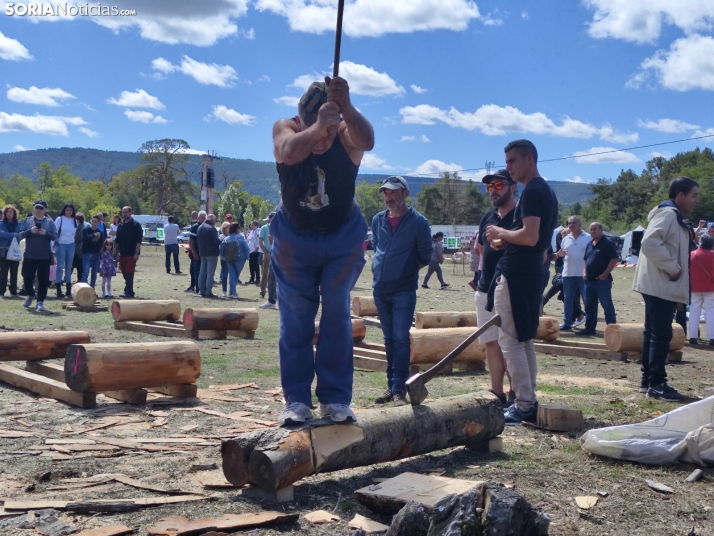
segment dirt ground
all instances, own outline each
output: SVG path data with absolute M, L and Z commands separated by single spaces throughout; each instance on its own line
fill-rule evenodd
M 194 518 L 272 510 L 304 514 L 319 508 L 339 516 L 340 522 L 317 527 L 301 517 L 296 523 L 272 529 L 256 529 L 249 533 L 267 535 L 297 532 L 310 535 L 349 535 L 348 522 L 358 513 L 388 525 L 391 518 L 368 511 L 354 500 L 354 490 L 372 484 L 372 478 L 395 476 L 405 471 L 424 472 L 441 468 L 448 477 L 511 483 L 532 503 L 543 508 L 552 517 L 551 534 L 618 535 L 661 535 L 714 534 L 714 471 L 704 468 L 705 480 L 691 485 L 683 482 L 695 465 L 649 466 L 590 456 L 579 447 L 578 434 L 556 434 L 525 427 L 507 427 L 503 434 L 504 448 L 501 454 L 485 455 L 458 448 L 396 462 L 309 477 L 294 485 L 295 500 L 277 506 L 239 496 L 236 490 L 203 485 L 222 481 L 220 471 L 191 471 L 193 464 L 220 463 L 219 440 L 250 429 L 250 424 L 192 410 L 199 407 L 225 414 L 250 410 L 252 419 L 275 420 L 283 402 L 274 390 L 280 387 L 278 360 L 278 311 L 260 310 L 260 324 L 254 340 L 198 341 L 202 356 L 199 400 L 178 401 L 154 394 L 146 407 L 130 406 L 100 395 L 95 409 L 83 410 L 0 383 L 0 430 L 33 434 L 19 439 L 0 438 L 0 500 L 63 500 L 155 497 L 159 494 L 110 481 L 87 489 L 60 489 L 74 484 L 63 480 L 118 472 L 163 488 L 210 494 L 209 500 L 146 508 L 132 513 L 108 515 L 62 515 L 62 520 L 86 528 L 125 523 L 142 536 L 157 519 L 179 515 Z M 617 424 L 640 422 L 676 408 L 675 404 L 652 401 L 638 393 L 639 364 L 539 355 L 538 400 L 583 409 L 587 429 Z M 22 308 L 21 299 L 0 300 L 0 330 L 88 330 L 94 342 L 167 341 L 152 335 L 114 330 L 110 313 L 63 312 L 58 299 L 48 299 L 46 315 Z M 189 280 L 187 258 L 182 257 L 184 275 L 165 275 L 162 250 L 146 247 L 142 253 L 136 285 L 139 299 L 179 299 L 183 307 L 256 307 L 263 302 L 256 286 L 241 286 L 241 301 L 203 300 L 183 292 Z M 71 452 L 61 459 L 62 450 L 48 450 L 47 439 L 87 438 L 87 429 L 104 424 L 114 424 L 95 433 L 115 438 L 203 438 L 204 443 L 171 444 L 171 451 L 147 452 L 126 450 Z M 444 277 L 452 286 L 442 292 L 433 278 L 430 289 L 419 289 L 417 311 L 474 310 L 468 265 L 444 264 Z M 683 362 L 668 366 L 669 382 L 692 398 L 704 395 L 705 389 L 714 386 L 714 353 L 703 345 L 684 348 Z M 619 322 L 643 321 L 643 305 L 639 295 L 630 291 L 633 269 L 616 268 L 613 293 Z M 488 389 L 488 374 L 460 372 L 436 378 L 428 387 L 434 398 Z M 354 403 L 357 409 L 374 407 L 372 400 L 387 387 L 384 373 L 356 370 L 354 381 Z M 584 516 L 579 513 L 573 497 L 606 493 Z M 352 295 L 370 295 L 371 270 L 368 263 Z M 254 382 L 258 386 L 217 393 L 208 386 Z M 647 478 L 674 488 L 672 494 L 657 493 L 644 484 Z M 545 314 L 562 316 L 562 303 L 552 299 Z M 0 528 L 2 534 L 37 534 L 33 529 Z M 380 343 L 381 331 L 370 326 L 367 339 Z M 116 296 L 123 287 L 120 275 L 113 281 Z M 37 475 L 50 471 L 49 480 L 37 481 Z M 605 327 L 601 312 L 599 332 Z

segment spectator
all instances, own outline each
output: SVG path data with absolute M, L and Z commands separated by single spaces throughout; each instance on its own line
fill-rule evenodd
M 62 278 L 64 269 L 64 278 L 66 286 L 66 294 L 71 297 L 71 276 L 75 246 L 74 237 L 77 227 L 77 223 L 75 219 L 75 209 L 73 205 L 68 203 L 64 205 L 60 216 L 56 218 L 55 223 L 59 237 L 55 245 L 54 251 L 56 258 L 56 267 L 55 286 L 58 299 L 66 296 L 62 291 Z
M 102 278 L 102 294 L 103 298 L 112 298 L 114 297 L 111 291 L 111 280 L 116 274 L 116 268 L 114 262 L 114 243 L 111 239 L 107 238 L 104 242 L 100 258 L 100 274 Z
M 204 223 L 198 227 L 197 238 L 197 244 L 201 261 L 198 282 L 199 292 L 202 297 L 209 298 L 213 298 L 217 297 L 212 291 L 213 281 L 216 269 L 218 263 L 220 240 L 215 226 L 217 217 L 213 214 L 208 214 Z
M 221 243 L 219 247 L 219 257 L 221 268 L 219 279 L 220 279 L 222 287 L 222 296 L 227 298 L 228 270 L 225 258 L 222 252 L 222 248 L 223 244 L 228 237 L 231 223 L 227 221 L 224 221 L 221 226 L 219 236 Z
M 596 335 L 598 301 L 602 306 L 604 311 L 606 324 L 617 323 L 615 309 L 612 299 L 612 291 L 613 281 L 611 272 L 618 263 L 618 257 L 615 244 L 603 235 L 603 226 L 598 222 L 592 222 L 589 227 L 591 242 L 586 246 L 585 257 L 585 267 L 583 274 L 585 281 L 585 294 L 586 318 L 585 329 L 580 331 L 579 335 Z
M 275 212 L 271 212 L 264 220 L 265 224 L 261 228 L 259 234 L 259 245 L 263 253 L 263 278 L 261 284 L 261 297 L 265 297 L 266 285 L 268 292 L 268 300 L 260 307 L 266 309 L 277 309 L 276 303 L 277 299 L 276 294 L 276 282 L 274 272 L 270 262 L 272 249 L 273 239 L 270 232 L 270 223 L 275 215 Z
M 470 260 L 470 269 L 474 274 L 474 278 L 468 283 L 471 288 L 476 291 L 480 276 L 481 252 L 480 246 L 478 242 L 479 232 L 477 231 L 472 237 L 469 242 Z
M 132 299 L 135 297 L 134 286 L 134 281 L 136 266 L 140 256 L 141 246 L 143 239 L 143 229 L 140 223 L 133 219 L 133 212 L 131 207 L 127 206 L 122 208 L 122 221 L 118 227 L 117 232 L 116 241 L 119 246 L 119 251 L 120 259 L 119 264 L 125 283 L 124 293 L 120 297 L 124 299 Z
M 691 300 L 689 320 L 689 342 L 694 345 L 698 344 L 700 317 L 703 306 L 706 325 L 706 333 L 710 346 L 714 346 L 714 250 L 714 239 L 706 233 L 700 240 L 700 247 L 690 253 Z
M 20 241 L 20 225 L 17 215 L 17 211 L 13 205 L 8 204 L 4 207 L 0 224 L 0 296 L 4 297 L 5 293 L 8 288 L 8 275 L 9 277 L 9 290 L 12 297 L 18 296 L 18 273 L 19 261 L 6 259 L 7 250 L 11 244 L 13 239 Z
M 108 238 L 112 240 L 113 248 L 113 252 L 115 261 L 114 264 L 116 268 L 119 258 L 118 244 L 116 242 L 116 234 L 118 226 L 121 222 L 121 218 L 119 215 L 115 215 L 109 231 Z
M 260 285 L 261 276 L 260 271 L 259 257 L 260 253 L 259 242 L 259 236 L 260 226 L 258 221 L 255 220 L 250 223 L 250 232 L 247 240 L 250 251 L 249 260 L 250 279 L 247 284 L 253 284 Z
M 444 261 L 444 255 L 443 242 L 444 232 L 438 232 L 432 236 L 432 255 L 428 265 L 428 269 L 422 284 L 422 288 L 428 288 L 428 281 L 433 273 L 436 273 L 438 279 L 441 285 L 441 289 L 448 288 L 450 285 L 443 280 L 441 265 Z
M 229 298 L 238 299 L 237 286 L 240 282 L 240 275 L 244 265 L 249 256 L 250 252 L 247 241 L 240 231 L 240 223 L 236 222 L 229 225 L 229 235 L 221 245 L 221 254 L 224 258 L 226 263 L 230 286 Z
M 165 265 L 167 274 L 171 274 L 170 267 L 171 256 L 173 255 L 173 260 L 175 272 L 177 274 L 181 274 L 180 268 L 178 236 L 180 233 L 180 229 L 178 225 L 174 223 L 174 219 L 173 216 L 168 216 L 168 224 L 163 227 L 164 235 L 165 257 Z
M 199 294 L 198 279 L 200 272 L 200 257 L 197 239 L 198 228 L 205 222 L 207 215 L 205 211 L 195 212 L 192 212 L 192 224 L 189 233 L 189 255 L 191 259 L 191 284 L 186 290 L 186 292 L 194 292 Z
M 84 214 L 78 211 L 75 215 L 75 219 L 77 223 L 77 227 L 75 231 L 74 239 L 75 247 L 75 252 L 73 260 L 73 268 L 77 270 L 77 277 L 76 281 L 78 282 L 82 281 L 83 273 L 83 262 L 82 245 L 83 231 L 86 225 Z
M 27 296 L 23 303 L 23 307 L 30 307 L 35 297 L 34 281 L 36 276 L 38 283 L 36 311 L 40 312 L 45 311 L 44 303 L 50 279 L 49 275 L 52 258 L 51 242 L 58 240 L 57 232 L 54 222 L 46 215 L 47 203 L 43 200 L 37 200 L 34 204 L 33 213 L 23 222 L 20 232 L 20 237 L 25 239 L 25 250 L 23 260 L 22 272 L 24 286 Z
M 576 289 L 582 297 L 585 293 L 585 280 L 583 276 L 585 265 L 585 255 L 586 247 L 592 240 L 589 234 L 582 232 L 582 222 L 578 216 L 569 216 L 568 221 L 569 234 L 563 238 L 561 248 L 556 255 L 564 260 L 562 276 L 564 299 L 564 309 L 563 322 L 560 326 L 560 331 L 570 331 L 572 326 L 574 294 Z
M 94 289 L 100 268 L 102 248 L 106 239 L 106 235 L 99 226 L 99 217 L 95 215 L 90 219 L 90 226 L 83 229 L 82 245 L 83 263 L 83 277 L 82 282 L 87 283 L 91 271 L 91 285 Z
M 688 177 L 681 176 L 674 179 L 669 186 L 669 200 L 653 208 L 648 215 L 648 225 L 641 242 L 640 254 L 633 281 L 633 290 L 642 294 L 645 304 L 645 323 L 642 350 L 642 374 L 640 392 L 646 392 L 648 397 L 673 402 L 682 401 L 685 397 L 666 383 L 665 361 L 669 353 L 669 347 L 672 336 L 672 321 L 675 309 L 684 307 L 689 300 L 689 289 L 690 232 L 683 219 L 683 214 L 691 213 L 699 202 L 699 183 Z

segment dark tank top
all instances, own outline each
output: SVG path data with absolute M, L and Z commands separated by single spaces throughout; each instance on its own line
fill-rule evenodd
M 311 153 L 303 162 L 290 166 L 283 163 L 276 164 L 281 186 L 282 206 L 292 224 L 299 230 L 323 233 L 337 230 L 348 221 L 354 201 L 355 185 L 359 167 L 353 163 L 337 134 L 331 148 L 325 153 L 318 155 Z

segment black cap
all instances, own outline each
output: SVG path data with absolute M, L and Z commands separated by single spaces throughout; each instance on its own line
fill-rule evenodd
M 43 200 L 37 200 L 36 202 L 35 200 L 34 206 L 39 205 L 46 209 L 47 207 L 47 203 Z
M 494 178 L 501 179 L 505 180 L 511 183 L 515 183 L 510 174 L 507 170 L 503 169 L 495 172 L 496 173 L 486 175 L 482 178 L 482 182 L 487 184 L 490 180 Z

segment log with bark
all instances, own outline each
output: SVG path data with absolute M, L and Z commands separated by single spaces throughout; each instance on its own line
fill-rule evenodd
M 503 409 L 495 396 L 485 391 L 436 400 L 424 405 L 368 410 L 357 414 L 357 423 L 349 425 L 332 423 L 327 419 L 307 423 L 299 427 L 261 430 L 240 436 L 223 443 L 221 449 L 224 474 L 230 483 L 238 487 L 249 482 L 268 492 L 273 492 L 317 472 L 329 472 L 401 459 L 460 445 L 476 447 L 500 434 L 504 427 Z
M 22 360 L 33 361 L 47 359 L 55 359 L 64 358 L 68 348 L 73 344 L 85 344 L 91 342 L 89 333 L 82 331 L 59 331 L 27 332 L 15 331 L 13 332 L 0 333 L 0 361 L 17 361 Z
M 366 335 L 366 326 L 364 320 L 352 318 L 351 321 L 352 328 L 353 342 L 362 342 Z M 319 322 L 315 322 L 315 335 L 313 340 L 313 344 L 317 344 L 319 332 Z
M 259 318 L 257 309 L 202 308 L 188 308 L 184 311 L 183 320 L 184 328 L 188 331 L 213 330 L 254 331 L 258 328 Z
M 453 328 L 451 327 L 477 327 L 477 319 L 475 311 L 469 311 L 465 312 L 417 312 L 415 316 L 415 329 Z
M 201 359 L 199 348 L 194 342 L 189 341 L 148 343 L 71 345 L 67 351 L 65 361 L 65 381 L 72 390 L 80 392 L 98 392 L 147 387 L 194 383 L 200 375 Z
M 114 322 L 125 321 L 175 321 L 181 319 L 181 306 L 178 300 L 117 300 L 112 303 L 111 311 Z
M 71 295 L 75 304 L 82 307 L 90 307 L 94 305 L 97 299 L 96 293 L 93 287 L 86 283 L 75 283 L 71 289 Z
M 608 350 L 615 351 L 633 351 L 640 352 L 643 340 L 644 323 L 626 323 L 624 324 L 608 324 L 604 332 L 605 344 Z M 683 328 L 677 323 L 672 323 L 673 335 L 670 344 L 670 351 L 676 351 L 680 350 L 684 347 L 686 340 L 685 334 Z
M 476 328 L 468 328 L 415 329 L 410 330 L 411 364 L 435 363 L 439 361 L 460 344 L 476 330 Z M 481 362 L 486 360 L 484 344 L 474 341 L 460 353 L 454 362 Z
M 352 311 L 354 315 L 362 317 L 363 316 L 377 316 L 377 310 L 375 302 L 373 296 L 355 296 L 352 301 Z

